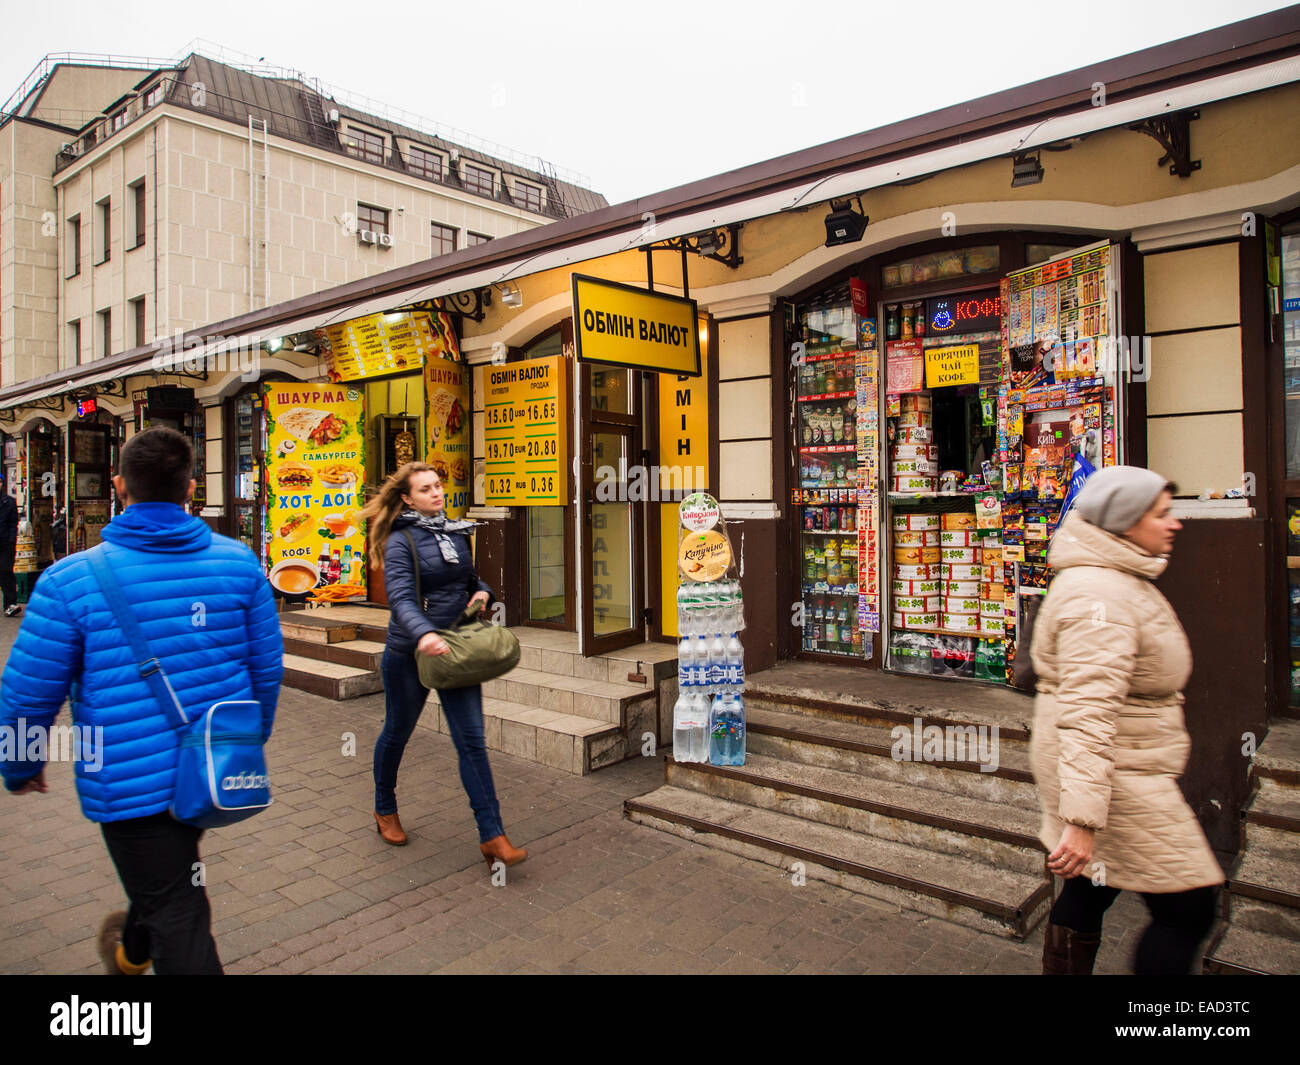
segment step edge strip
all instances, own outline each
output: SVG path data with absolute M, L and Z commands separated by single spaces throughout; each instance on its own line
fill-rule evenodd
M 1226 882 L 1226 889 L 1229 894 L 1256 899 L 1300 911 L 1300 895 L 1265 886 L 1249 881 L 1240 880 L 1229 877 Z

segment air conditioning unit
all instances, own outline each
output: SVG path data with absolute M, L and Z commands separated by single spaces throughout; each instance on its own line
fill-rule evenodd
M 383 247 L 393 247 L 393 238 L 391 234 L 386 233 L 378 234 L 378 244 Z
M 64 142 L 60 150 L 60 154 L 65 156 L 74 157 L 80 154 L 80 142 Z
M 337 125 L 340 121 L 340 112 L 336 109 L 330 109 L 327 114 L 327 121 L 332 125 Z
M 372 244 L 378 243 L 380 237 L 375 232 L 367 229 L 359 229 L 358 236 L 361 243 Z

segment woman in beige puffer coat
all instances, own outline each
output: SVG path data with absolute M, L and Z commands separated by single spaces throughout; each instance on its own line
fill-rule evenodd
M 1031 748 L 1032 765 L 1044 811 L 1040 838 L 1049 852 L 1049 870 L 1066 879 L 1045 931 L 1043 973 L 1091 973 L 1105 911 L 1122 889 L 1140 891 L 1154 919 L 1139 942 L 1134 965 L 1137 973 L 1187 973 L 1214 919 L 1216 887 L 1223 881 L 1222 871 L 1177 784 L 1191 748 L 1182 713 L 1182 693 L 1192 668 L 1189 642 L 1172 608 L 1153 582 L 1164 571 L 1178 523 L 1171 515 L 1172 487 L 1153 471 L 1119 465 L 1092 474 L 1054 537 L 1048 559 L 1056 574 L 1036 621 L 1031 654 L 1038 680 Z

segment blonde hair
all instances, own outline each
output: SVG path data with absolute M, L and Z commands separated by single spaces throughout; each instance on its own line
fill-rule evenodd
M 381 569 L 384 564 L 384 549 L 395 518 L 408 506 L 401 497 L 410 493 L 410 481 L 414 474 L 426 472 L 438 473 L 434 466 L 424 462 L 411 461 L 398 468 L 378 489 L 367 489 L 371 497 L 361 512 L 361 516 L 367 523 L 367 529 L 370 539 L 369 557 L 372 565 Z

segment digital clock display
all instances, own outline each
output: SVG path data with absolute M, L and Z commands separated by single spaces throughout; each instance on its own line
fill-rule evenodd
M 991 331 L 999 328 L 1003 308 L 1001 298 L 996 289 L 983 292 L 960 296 L 933 298 L 925 300 L 927 329 L 929 335 L 955 335 Z

